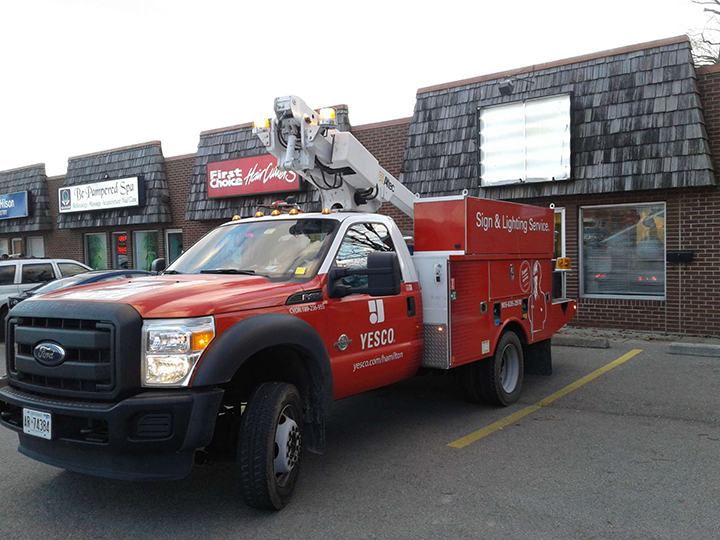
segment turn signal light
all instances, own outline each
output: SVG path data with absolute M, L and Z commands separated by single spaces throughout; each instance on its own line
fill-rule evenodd
M 213 338 L 214 336 L 213 332 L 209 331 L 204 332 L 192 333 L 192 350 L 196 351 L 205 349 Z
M 556 261 L 556 270 L 570 270 L 572 267 L 571 263 L 571 259 L 568 257 L 559 257 Z
M 263 217 L 264 215 L 264 213 L 260 211 L 258 211 L 255 213 L 255 217 Z
M 280 210 L 276 210 L 278 209 L 271 211 L 271 216 L 279 216 L 281 214 Z

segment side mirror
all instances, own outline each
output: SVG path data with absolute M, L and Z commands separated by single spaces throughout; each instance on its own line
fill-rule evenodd
M 367 268 L 332 268 L 328 275 L 328 295 L 332 298 L 339 298 L 353 294 L 368 294 L 372 296 L 387 296 L 400 294 L 401 288 L 401 282 L 402 278 L 398 256 L 396 252 L 375 252 L 369 254 L 367 261 Z M 353 275 L 364 275 L 368 277 L 368 287 L 354 288 L 342 283 L 342 278 Z
M 166 259 L 164 258 L 157 258 L 152 261 L 150 270 L 153 272 L 159 272 L 163 271 L 166 267 Z
M 368 274 L 368 293 L 372 296 L 387 296 L 400 294 L 401 290 L 401 282 L 402 278 L 401 273 L 398 255 L 394 252 L 375 252 L 369 254 L 367 264 L 368 270 L 374 272 Z

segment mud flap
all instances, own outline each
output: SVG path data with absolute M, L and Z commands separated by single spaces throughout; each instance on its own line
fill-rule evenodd
M 305 426 L 306 442 L 305 440 L 306 449 L 312 453 L 317 454 L 323 454 L 326 446 L 325 431 L 325 423 L 323 419 L 319 423 L 305 422 Z
M 549 376 L 552 375 L 552 364 L 551 343 L 550 338 L 536 343 L 523 346 L 524 362 L 524 374 Z

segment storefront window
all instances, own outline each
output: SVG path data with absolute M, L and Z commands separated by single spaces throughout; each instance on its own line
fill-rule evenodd
M 27 255 L 30 257 L 36 257 L 40 258 L 45 257 L 44 241 L 43 237 L 27 237 Z
M 127 232 L 118 232 L 112 234 L 112 264 L 114 269 L 124 269 L 128 268 L 128 249 Z
M 165 234 L 166 236 L 166 247 L 167 263 L 168 265 L 175 261 L 179 257 L 183 250 L 182 237 L 182 229 L 174 229 L 172 230 L 166 230 Z
M 7 238 L 3 238 L 1 239 L 0 240 L 0 258 L 4 256 L 6 256 L 10 254 L 9 249 L 9 241 Z
M 581 209 L 582 243 L 582 283 L 584 296 L 665 297 L 665 203 L 650 204 L 586 207 Z
M 108 268 L 107 251 L 107 235 L 103 233 L 101 234 L 85 234 L 85 260 L 88 265 L 94 269 L 99 270 Z
M 151 264 L 154 259 L 158 258 L 159 248 L 158 231 L 138 231 L 134 233 L 133 243 L 134 251 L 134 268 L 142 270 L 150 270 Z

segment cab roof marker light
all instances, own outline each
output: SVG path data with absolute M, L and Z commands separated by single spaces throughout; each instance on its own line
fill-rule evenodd
M 281 214 L 280 210 L 276 210 L 278 209 L 271 211 L 271 216 L 279 216 Z
M 264 119 L 253 121 L 253 126 L 254 130 L 260 130 L 269 129 L 270 125 L 270 120 L 267 118 Z
M 235 215 L 232 217 L 232 221 L 236 221 L 241 219 L 241 216 L 239 215 Z
M 336 111 L 332 108 L 322 108 L 319 112 L 319 120 L 318 125 L 325 127 L 333 127 L 337 126 Z
M 323 208 L 321 213 L 324 214 L 330 214 L 331 212 L 330 208 Z
M 321 108 L 319 112 L 319 117 L 321 121 L 324 120 L 336 120 L 336 110 L 333 108 Z
M 263 217 L 264 215 L 264 213 L 260 211 L 258 211 L 253 215 L 256 217 Z

